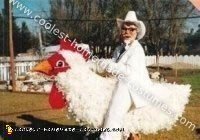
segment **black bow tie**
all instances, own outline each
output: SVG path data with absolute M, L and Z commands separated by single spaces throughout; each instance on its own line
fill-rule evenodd
M 118 58 L 116 59 L 117 63 L 120 57 L 125 51 L 126 50 L 124 45 L 120 51 Z

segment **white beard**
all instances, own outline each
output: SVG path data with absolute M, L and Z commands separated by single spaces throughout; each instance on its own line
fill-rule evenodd
M 124 44 L 125 42 L 126 46 L 130 45 L 134 40 L 132 39 L 124 39 Z
M 125 45 L 126 44 L 128 44 L 132 41 L 129 39 L 128 39 L 124 40 Z

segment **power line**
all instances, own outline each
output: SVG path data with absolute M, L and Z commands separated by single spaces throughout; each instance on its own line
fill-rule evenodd
M 56 21 L 116 21 L 116 19 L 96 19 L 98 20 L 94 19 L 66 19 L 50 18 L 41 18 L 37 17 L 37 19 L 42 19 Z M 159 20 L 180 20 L 189 19 L 193 19 L 200 18 L 200 16 L 191 16 L 189 17 L 183 17 L 167 18 L 159 18 L 145 19 L 141 19 L 144 21 Z M 22 16 L 14 16 L 14 18 L 28 19 L 33 20 L 34 18 Z

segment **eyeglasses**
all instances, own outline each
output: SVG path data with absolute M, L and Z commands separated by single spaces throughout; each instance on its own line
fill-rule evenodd
M 125 31 L 123 32 L 127 31 L 132 32 L 138 29 L 136 28 L 128 28 L 122 27 L 122 31 Z

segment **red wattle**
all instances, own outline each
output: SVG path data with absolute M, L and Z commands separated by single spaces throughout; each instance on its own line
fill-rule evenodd
M 58 91 L 58 89 L 55 84 L 56 83 L 53 83 L 51 91 L 49 95 L 49 103 L 53 110 L 54 109 L 60 109 L 64 107 L 67 107 L 68 106 L 68 102 L 66 100 L 63 96 L 62 92 Z

